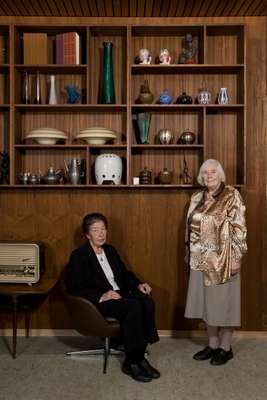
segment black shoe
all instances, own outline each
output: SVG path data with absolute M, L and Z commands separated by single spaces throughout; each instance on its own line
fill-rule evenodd
M 148 360 L 144 358 L 141 362 L 138 363 L 141 368 L 143 368 L 152 379 L 158 379 L 160 376 L 160 372 L 152 366 L 151 365 L 148 361 Z
M 128 364 L 127 362 L 124 362 L 122 368 L 122 372 L 130 376 L 135 380 L 141 382 L 149 382 L 153 379 L 148 374 L 140 365 L 136 363 L 132 364 Z
M 233 358 L 233 355 L 232 348 L 228 351 L 223 350 L 225 349 L 219 348 L 217 353 L 213 356 L 210 362 L 213 365 L 222 365 L 224 364 Z
M 213 357 L 220 349 L 214 349 L 208 346 L 202 350 L 193 355 L 193 358 L 198 361 L 207 360 Z

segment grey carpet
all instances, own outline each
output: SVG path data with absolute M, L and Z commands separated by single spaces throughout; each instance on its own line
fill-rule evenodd
M 102 375 L 102 359 L 97 356 L 68 358 L 64 353 L 70 349 L 89 348 L 92 342 L 85 338 L 75 337 L 45 338 L 35 337 L 26 339 L 19 337 L 18 342 L 18 352 L 17 359 L 13 360 L 9 352 L 10 338 L 0 338 L 0 400 L 7 400 L 62 400 L 114 400 L 209 400 L 267 400 L 267 340 L 247 340 L 235 339 L 233 347 L 235 357 L 227 365 L 214 367 L 210 365 L 208 361 L 200 362 L 192 360 L 192 354 L 203 347 L 204 342 L 195 340 L 162 338 L 160 342 L 150 348 L 149 360 L 162 372 L 162 377 L 149 383 L 138 383 L 120 372 L 121 358 L 113 357 L 109 359 L 107 375 Z

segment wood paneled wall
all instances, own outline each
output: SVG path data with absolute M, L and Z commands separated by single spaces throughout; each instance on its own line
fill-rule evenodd
M 0 239 L 42 240 L 46 244 L 47 252 L 47 272 L 52 276 L 59 276 L 60 272 L 67 262 L 71 250 L 82 242 L 80 226 L 83 215 L 93 211 L 103 212 L 108 218 L 110 224 L 109 239 L 120 251 L 121 255 L 127 264 L 143 279 L 151 283 L 157 307 L 157 320 L 159 329 L 189 329 L 198 327 L 198 322 L 193 323 L 183 318 L 187 281 L 187 272 L 184 265 L 184 234 L 186 209 L 192 192 L 180 190 L 135 190 L 129 189 L 95 190 L 26 190 L 11 189 L 0 191 Z M 169 19 L 170 23 L 245 23 L 247 28 L 247 187 L 241 190 L 247 206 L 248 242 L 249 251 L 244 260 L 242 275 L 242 330 L 267 330 L 267 275 L 265 265 L 267 253 L 267 231 L 265 227 L 267 220 L 266 195 L 266 109 L 264 100 L 266 95 L 266 17 L 261 17 L 223 19 L 213 18 L 201 18 Z M 71 323 L 67 316 L 61 298 L 59 289 L 56 287 L 51 294 L 32 316 L 32 328 L 71 329 Z M 1 328 L 9 328 L 12 322 L 6 312 L 0 311 Z M 153 19 L 152 24 L 160 23 L 168 23 L 168 20 Z M 22 18 L 15 18 L 14 23 L 26 23 Z M 73 18 L 73 24 L 81 22 L 79 18 Z M 140 18 L 132 22 L 143 22 Z

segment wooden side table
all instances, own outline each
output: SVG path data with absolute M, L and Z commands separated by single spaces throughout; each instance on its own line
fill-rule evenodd
M 16 359 L 17 333 L 17 316 L 19 301 L 21 297 L 46 295 L 50 292 L 57 282 L 57 278 L 51 278 L 45 277 L 44 273 L 39 281 L 31 286 L 27 284 L 23 283 L 16 284 L 10 283 L 0 283 L 0 296 L 6 296 L 12 299 L 13 328 L 12 353 L 12 357 Z M 26 319 L 26 336 L 29 337 L 29 314 Z M 29 312 L 34 306 L 34 304 L 28 304 L 22 307 Z

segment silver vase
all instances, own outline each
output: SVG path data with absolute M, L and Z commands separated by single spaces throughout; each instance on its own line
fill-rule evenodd
M 69 170 L 68 174 L 70 182 L 75 185 L 80 183 L 81 175 L 80 160 L 76 159 L 72 159 L 69 166 Z

